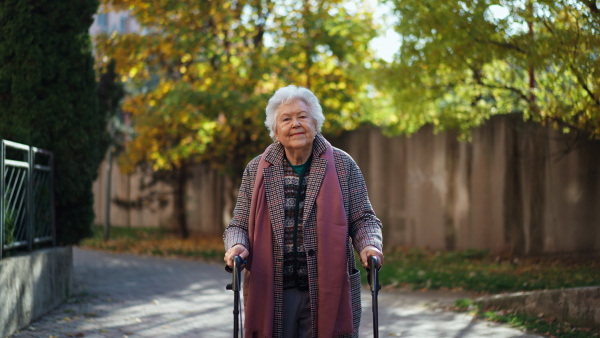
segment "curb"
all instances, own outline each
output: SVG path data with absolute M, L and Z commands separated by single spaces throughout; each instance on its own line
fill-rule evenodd
M 541 316 L 576 325 L 600 330 L 600 286 L 595 286 L 591 287 L 584 287 L 553 290 L 548 290 L 505 294 L 479 298 L 473 301 L 483 309 L 496 308 L 510 309 L 518 313 L 536 317 Z

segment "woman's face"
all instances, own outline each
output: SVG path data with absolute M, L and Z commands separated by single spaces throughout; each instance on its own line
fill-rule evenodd
M 283 144 L 284 148 L 299 150 L 312 148 L 313 141 L 316 135 L 316 127 L 313 119 L 308 110 L 307 105 L 301 100 L 296 100 L 281 106 L 277 109 L 275 138 Z

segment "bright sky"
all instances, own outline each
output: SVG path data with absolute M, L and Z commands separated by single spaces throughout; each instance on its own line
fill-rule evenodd
M 381 4 L 381 0 L 365 0 L 371 7 L 375 9 L 374 18 L 376 23 L 380 25 L 384 30 L 383 35 L 376 37 L 371 41 L 370 45 L 376 52 L 377 56 L 389 62 L 393 60 L 394 56 L 399 49 L 401 42 L 400 35 L 394 31 L 393 26 L 395 19 L 392 13 L 392 6 Z
M 374 16 L 375 22 L 383 27 L 383 35 L 377 37 L 372 40 L 370 44 L 371 48 L 375 50 L 377 56 L 388 62 L 393 61 L 395 55 L 399 50 L 401 43 L 401 38 L 399 34 L 394 31 L 393 26 L 397 19 L 393 13 L 391 4 L 381 4 L 382 0 L 364 0 L 367 5 L 375 9 Z M 489 9 L 488 15 L 491 15 L 491 21 L 506 18 L 509 14 L 508 8 L 497 5 L 491 5 Z M 515 32 L 523 31 L 528 28 L 525 23 L 521 23 L 513 22 L 511 26 Z

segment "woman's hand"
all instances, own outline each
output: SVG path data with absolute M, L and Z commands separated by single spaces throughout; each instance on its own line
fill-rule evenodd
M 247 258 L 249 254 L 249 251 L 241 244 L 236 244 L 225 253 L 224 260 L 225 261 L 227 266 L 233 268 L 233 258 L 238 255 L 243 259 Z
M 373 246 L 369 245 L 362 250 L 360 254 L 360 258 L 362 265 L 364 268 L 368 268 L 368 257 L 370 256 L 374 256 L 378 257 L 379 267 L 381 267 L 383 263 L 383 253 L 377 248 Z

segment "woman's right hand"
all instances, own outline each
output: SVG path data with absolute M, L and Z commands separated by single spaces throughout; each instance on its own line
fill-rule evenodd
M 228 266 L 233 269 L 233 259 L 234 257 L 239 255 L 242 259 L 246 259 L 248 257 L 249 253 L 249 252 L 246 248 L 246 247 L 241 244 L 236 244 L 225 253 L 224 260 L 225 261 L 227 266 Z

